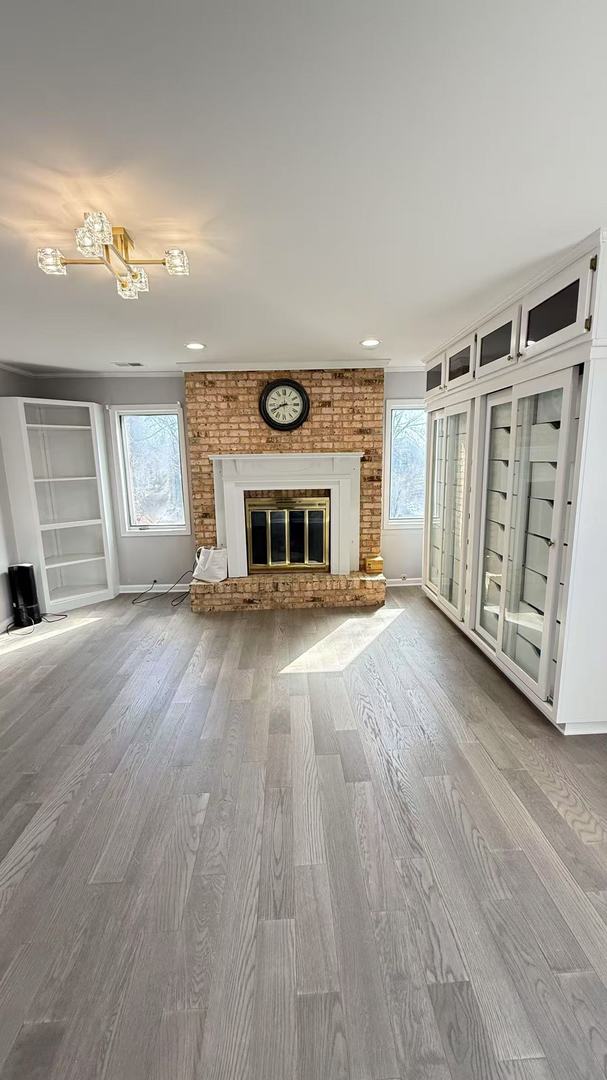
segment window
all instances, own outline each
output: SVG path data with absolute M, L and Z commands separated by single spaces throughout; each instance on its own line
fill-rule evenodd
M 384 494 L 384 527 L 418 527 L 423 523 L 425 486 L 426 434 L 426 410 L 418 401 L 388 400 L 386 407 Z
M 120 504 L 122 535 L 163 534 L 190 534 L 190 529 L 182 410 L 180 406 L 158 406 L 145 408 L 112 408 L 112 433 Z

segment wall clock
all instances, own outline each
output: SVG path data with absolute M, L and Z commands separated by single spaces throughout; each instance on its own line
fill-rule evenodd
M 263 390 L 259 402 L 259 410 L 264 421 L 275 430 L 288 431 L 294 430 L 304 423 L 308 416 L 310 406 L 309 397 L 303 386 L 294 380 L 286 379 L 279 379 L 268 383 Z

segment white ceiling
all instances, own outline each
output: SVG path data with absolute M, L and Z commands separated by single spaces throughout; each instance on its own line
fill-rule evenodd
M 602 0 L 457 0 L 151 0 L 105 0 L 98 2 L 23 0 L 4 9 L 0 50 L 1 145 L 0 190 L 0 361 L 86 370 L 111 370 L 113 361 L 136 361 L 165 372 L 194 355 L 198 362 L 343 362 L 361 358 L 360 337 L 381 337 L 380 355 L 409 366 L 534 273 L 545 260 L 607 221 L 607 141 L 605 137 L 607 4 Z M 134 234 L 140 256 L 153 256 L 172 243 L 188 249 L 192 274 L 187 280 L 151 272 L 151 294 L 131 303 L 118 299 L 111 277 L 103 269 L 75 268 L 64 278 L 47 278 L 34 265 L 37 245 L 56 245 L 73 255 L 72 231 L 86 208 L 99 208 Z M 191 339 L 208 343 L 207 353 L 189 354 L 182 346 Z

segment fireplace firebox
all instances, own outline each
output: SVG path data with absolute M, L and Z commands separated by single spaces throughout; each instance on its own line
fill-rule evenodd
M 329 571 L 330 563 L 329 539 L 330 509 L 330 497 L 298 497 L 294 494 L 288 497 L 277 493 L 269 497 L 245 497 L 245 518 L 246 522 L 248 566 L 249 573 L 315 571 Z

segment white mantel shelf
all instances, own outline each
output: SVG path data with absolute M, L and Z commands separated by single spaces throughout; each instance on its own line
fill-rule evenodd
M 245 516 L 245 492 L 249 490 L 325 488 L 329 490 L 331 501 L 330 524 L 330 573 L 347 574 L 359 568 L 360 524 L 360 464 L 363 452 L 286 453 L 208 455 L 213 465 L 218 546 L 227 548 L 229 577 L 243 577 L 248 575 Z

